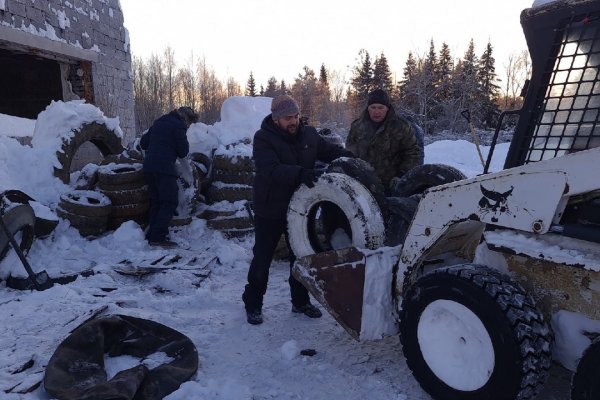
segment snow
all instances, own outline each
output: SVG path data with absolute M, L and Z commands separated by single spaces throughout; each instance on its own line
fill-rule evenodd
M 213 399 L 370 399 L 425 400 L 430 399 L 413 378 L 402 355 L 397 335 L 357 343 L 327 314 L 318 320 L 290 312 L 287 262 L 273 262 L 263 311 L 265 322 L 258 326 L 247 325 L 241 297 L 252 253 L 253 238 L 226 240 L 220 232 L 209 229 L 205 220 L 195 218 L 190 225 L 171 229 L 170 237 L 181 246 L 173 251 L 151 247 L 145 242 L 143 229 L 133 221 L 125 222 L 119 229 L 92 240 L 84 238 L 63 219 L 48 238 L 35 240 L 26 258 L 35 272 L 46 270 L 51 277 L 87 273 L 68 284 L 57 284 L 45 291 L 16 291 L 0 283 L 0 385 L 3 400 L 49 399 L 42 386 L 35 387 L 43 378 L 44 368 L 58 345 L 75 328 L 94 315 L 123 314 L 150 319 L 176 329 L 189 337 L 198 349 L 200 365 L 197 375 L 169 396 L 168 400 Z M 13 138 L 0 134 L 0 190 L 20 189 L 35 199 L 34 207 L 36 214 L 52 219 L 60 196 L 72 189 L 52 176 L 56 146 L 84 121 L 100 121 L 119 131 L 118 122 L 106 118 L 91 106 L 78 102 L 53 102 L 38 118 L 32 133 L 32 146 L 21 145 Z M 249 140 L 268 111 L 268 99 L 231 98 L 225 103 L 221 121 L 212 126 L 194 124 L 187 133 L 196 149 L 246 152 Z M 581 332 L 600 332 L 598 321 L 590 321 L 577 314 L 558 312 L 554 320 L 560 362 L 573 364 L 585 343 L 581 334 L 573 336 L 569 327 L 578 326 Z M 483 170 L 473 145 L 463 141 L 442 141 L 426 146 L 426 163 L 440 162 L 457 167 L 471 177 Z M 367 269 L 367 281 L 373 284 L 366 293 L 371 310 L 363 310 L 366 319 L 376 318 L 377 302 L 390 304 L 389 290 L 377 286 L 377 276 L 391 271 Z M 151 367 L 166 361 L 164 355 L 156 354 L 151 359 L 107 358 L 107 368 L 111 376 L 124 368 L 144 362 Z M 14 252 L 10 252 L 0 264 L 0 269 L 25 277 L 24 270 Z M 441 341 L 450 323 L 448 319 L 431 317 L 424 327 L 437 325 Z M 443 374 L 452 373 L 451 359 L 440 353 L 432 353 Z M 497 161 L 492 168 L 499 169 L 509 145 L 503 144 L 496 148 Z M 136 268 L 154 268 L 154 273 L 142 276 L 123 275 Z M 487 348 L 481 334 L 475 330 L 472 337 L 480 342 L 482 351 Z M 468 320 L 464 328 L 475 329 L 477 324 Z M 305 349 L 314 349 L 315 355 L 303 355 Z M 457 385 L 472 385 L 478 383 L 459 381 Z M 381 337 L 383 332 L 371 332 L 371 336 Z M 227 209 L 226 202 L 213 207 Z M 231 209 L 240 210 L 243 204 L 236 204 Z M 485 368 L 489 366 L 489 359 L 482 359 Z M 0 115 L 0 121 L 15 119 Z M 16 373 L 30 361 L 32 365 Z M 32 392 L 15 394 L 33 388 Z
M 34 129 L 36 120 L 11 116 L 8 116 L 4 114 L 0 114 L 0 136 L 19 137 L 32 137 Z

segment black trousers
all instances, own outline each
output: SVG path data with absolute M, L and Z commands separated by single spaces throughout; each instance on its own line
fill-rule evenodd
M 159 242 L 166 240 L 168 233 L 168 228 L 176 210 L 178 205 L 178 188 L 176 176 L 159 173 L 149 173 L 145 172 L 145 179 L 148 186 L 150 200 L 149 227 L 146 237 L 148 241 Z
M 288 280 L 290 287 L 292 304 L 296 306 L 303 306 L 309 302 L 309 297 L 307 289 L 297 280 L 292 275 L 291 270 L 295 258 L 290 248 L 287 233 L 287 221 L 284 219 L 268 219 L 255 215 L 254 219 L 255 235 L 255 244 L 253 248 L 253 258 L 250 265 L 248 273 L 248 282 L 242 297 L 247 311 L 253 311 L 262 310 L 263 298 L 267 288 L 268 280 L 269 270 L 275 250 L 282 234 L 284 234 L 288 245 L 290 257 L 290 275 Z

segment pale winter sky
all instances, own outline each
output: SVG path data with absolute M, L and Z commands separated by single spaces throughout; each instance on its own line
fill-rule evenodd
M 193 51 L 194 57 L 203 57 L 222 81 L 231 75 L 244 87 L 252 70 L 258 85 L 266 85 L 268 78 L 273 76 L 290 84 L 306 65 L 317 72 L 323 62 L 327 68 L 349 74 L 350 69 L 357 64 L 359 50 L 366 49 L 373 58 L 383 51 L 393 72 L 399 80 L 409 51 L 420 54 L 428 52 L 430 39 L 434 40 L 437 52 L 444 41 L 448 44 L 455 58 L 462 57 L 470 39 L 474 39 L 478 57 L 482 54 L 489 39 L 493 45 L 497 71 L 501 79 L 509 55 L 527 49 L 520 24 L 520 11 L 533 5 L 533 0 L 457 0 L 453 1 L 431 0 L 410 1 L 382 0 L 375 2 L 351 0 L 307 0 L 289 3 L 276 0 L 230 0 L 208 1 L 186 0 L 120 0 L 131 41 L 132 53 L 143 58 L 162 53 L 167 46 L 173 47 L 180 66 L 186 65 Z

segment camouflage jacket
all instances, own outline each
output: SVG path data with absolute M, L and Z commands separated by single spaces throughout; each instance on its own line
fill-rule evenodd
M 352 122 L 346 142 L 346 149 L 351 151 L 356 156 L 366 161 L 372 165 L 377 175 L 385 186 L 388 187 L 391 179 L 396 176 L 401 176 L 414 167 L 422 164 L 423 152 L 417 141 L 414 130 L 409 122 L 397 115 L 391 106 L 386 117 L 381 125 L 377 129 L 370 119 L 367 110 L 362 113 L 361 117 Z

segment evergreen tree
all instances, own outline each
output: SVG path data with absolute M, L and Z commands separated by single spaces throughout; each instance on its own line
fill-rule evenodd
M 262 84 L 260 86 L 259 96 L 264 96 L 265 90 Z
M 280 85 L 278 93 L 278 95 L 283 95 L 288 94 L 288 90 L 285 82 L 282 78 Z
M 495 69 L 495 60 L 492 54 L 494 49 L 489 41 L 486 48 L 479 61 L 478 70 L 478 81 L 480 89 L 481 113 L 480 117 L 483 125 L 487 128 L 493 128 L 496 124 L 500 111 L 498 106 L 498 102 L 500 87 L 497 83 L 498 80 Z
M 355 94 L 358 106 L 361 107 L 365 104 L 369 93 L 373 87 L 373 68 L 370 56 L 367 50 L 362 49 L 359 53 L 360 60 L 359 65 L 355 66 L 353 72 L 353 76 L 351 79 L 351 85 Z
M 246 93 L 245 91 L 246 96 L 255 97 L 256 97 L 257 93 L 256 92 L 256 83 L 253 74 L 253 72 L 250 72 L 250 74 L 246 87 Z
M 309 121 L 313 121 L 316 115 L 315 113 L 318 90 L 318 81 L 315 72 L 307 66 L 303 66 L 303 72 L 299 74 L 294 83 L 291 90 L 292 97 L 297 101 L 300 107 L 302 116 L 307 118 Z
M 267 83 L 267 87 L 263 94 L 264 96 L 273 98 L 277 96 L 278 95 L 278 91 L 277 80 L 275 77 L 270 77 Z
M 391 95 L 393 90 L 393 84 L 391 76 L 392 76 L 388 63 L 387 59 L 382 51 L 379 57 L 376 57 L 375 59 L 373 71 L 373 89 L 379 88 L 385 90 Z
M 319 75 L 318 84 L 318 98 L 316 102 L 316 108 L 315 117 L 318 123 L 323 123 L 330 120 L 332 111 L 331 97 L 331 90 L 329 84 L 328 72 L 323 62 L 321 66 Z
M 453 79 L 453 95 L 456 101 L 454 111 L 454 122 L 451 128 L 461 130 L 467 130 L 466 121 L 462 120 L 460 116 L 461 112 L 468 111 L 473 121 L 476 121 L 480 113 L 480 105 L 477 100 L 480 98 L 480 88 L 478 82 L 477 70 L 478 66 L 478 58 L 475 53 L 475 47 L 473 39 L 471 39 L 468 47 L 462 59 L 457 66 Z
M 320 68 L 319 81 L 321 85 L 328 85 L 328 74 L 326 69 L 324 63 L 323 63 Z
M 409 52 L 405 66 L 403 70 L 403 76 L 398 85 L 399 98 L 401 107 L 412 114 L 418 114 L 418 78 L 420 73 L 417 61 L 412 52 Z
M 435 130 L 435 119 L 440 112 L 438 106 L 436 95 L 438 84 L 438 73 L 437 56 L 435 50 L 434 40 L 431 38 L 429 51 L 423 63 L 421 77 L 420 81 L 421 85 L 420 96 L 420 108 L 419 113 L 421 117 L 422 125 L 426 132 L 431 133 Z

